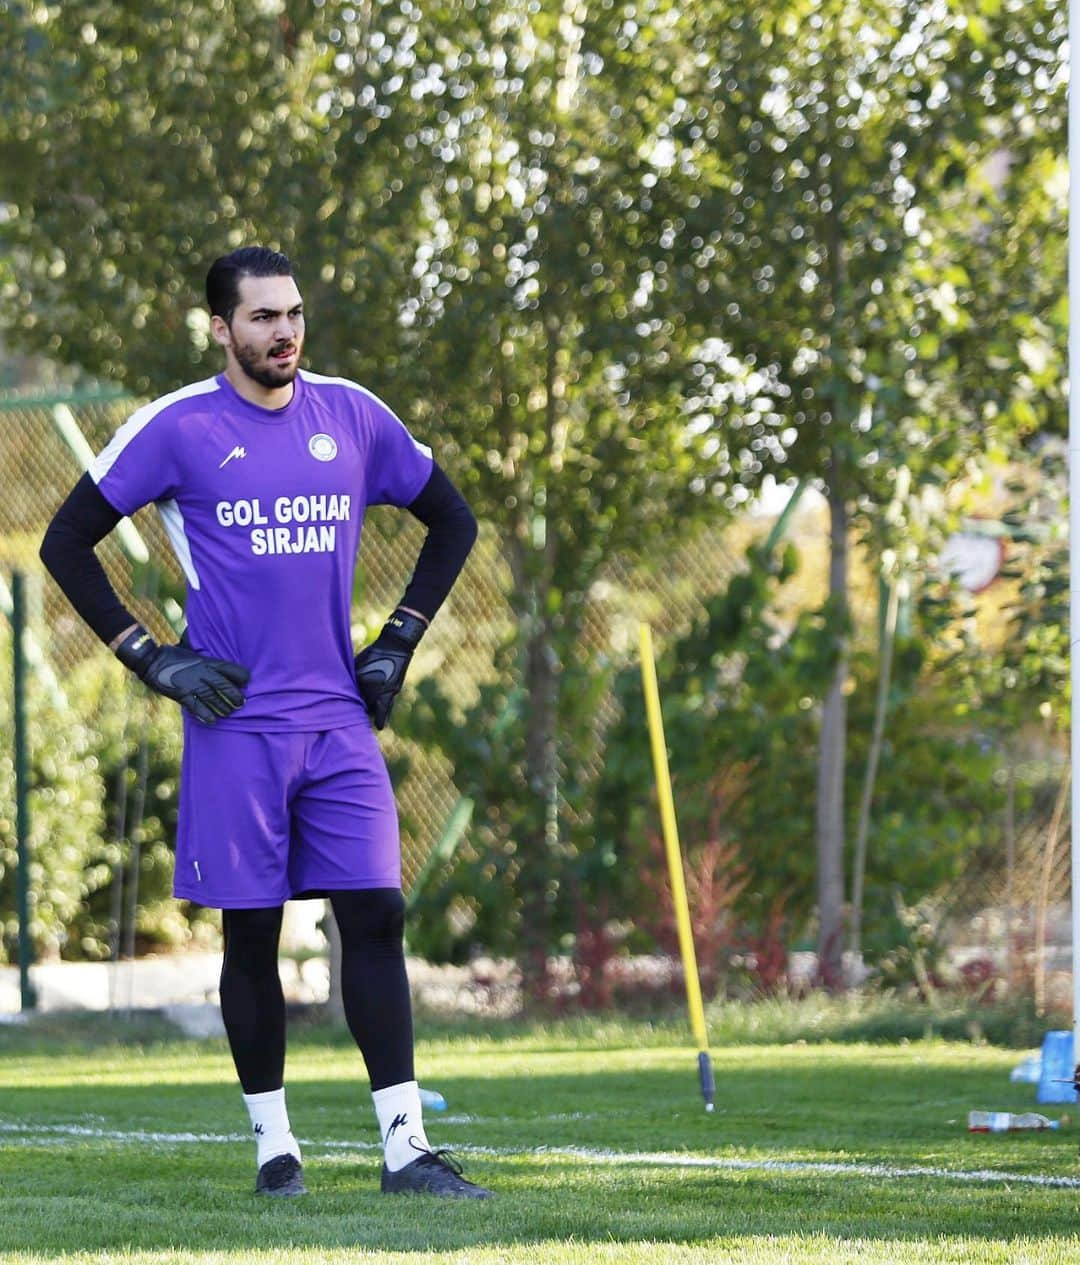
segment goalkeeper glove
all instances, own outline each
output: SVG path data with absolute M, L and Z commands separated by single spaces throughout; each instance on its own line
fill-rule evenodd
M 426 621 L 398 607 L 392 614 L 374 642 L 362 650 L 354 660 L 355 675 L 359 692 L 376 728 L 381 730 L 386 724 L 395 699 L 401 688 L 414 651 L 427 627 Z
M 193 651 L 183 644 L 158 646 L 143 627 L 132 631 L 116 649 L 116 657 L 154 691 L 178 702 L 201 722 L 208 725 L 230 715 L 244 703 L 244 696 L 239 688 L 248 682 L 250 674 L 247 668 L 230 661 L 204 656 Z

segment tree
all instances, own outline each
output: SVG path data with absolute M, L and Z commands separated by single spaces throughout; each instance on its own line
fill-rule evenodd
M 521 692 L 492 691 L 466 719 L 468 757 L 448 708 L 428 689 L 432 725 L 454 738 L 462 789 L 477 801 L 489 838 L 487 860 L 505 881 L 510 918 L 519 919 L 530 986 L 544 992 L 549 949 L 572 924 L 573 907 L 591 900 L 586 854 L 596 847 L 583 773 L 599 746 L 596 701 L 606 679 L 607 646 L 588 633 L 593 586 L 613 557 L 656 553 L 665 541 L 724 511 L 714 491 L 717 440 L 692 423 L 700 350 L 663 280 L 670 251 L 668 200 L 691 201 L 697 172 L 669 173 L 663 197 L 657 196 L 659 121 L 675 99 L 677 71 L 686 58 L 687 15 L 659 5 L 654 25 L 637 27 L 624 13 L 573 3 L 538 13 L 522 2 L 497 11 L 480 5 L 457 15 L 453 37 L 488 74 L 475 73 L 465 87 L 468 104 L 446 163 L 433 165 L 428 241 L 417 254 L 417 288 L 405 306 L 418 349 L 408 368 L 419 384 L 424 413 L 456 449 L 456 467 L 481 515 L 501 524 L 520 636 L 514 651 Z
M 868 6 L 820 0 L 718 22 L 711 9 L 700 11 L 700 41 L 715 53 L 684 91 L 672 123 L 672 166 L 698 161 L 705 173 L 699 202 L 679 216 L 675 232 L 689 244 L 709 241 L 708 269 L 685 248 L 674 282 L 700 329 L 710 325 L 729 355 L 757 368 L 763 401 L 752 427 L 759 452 L 790 431 L 784 454 L 791 473 L 816 480 L 827 495 L 831 527 L 827 628 L 833 655 L 832 675 L 821 701 L 815 832 L 822 979 L 830 987 L 840 986 L 844 882 L 846 710 L 850 680 L 849 543 L 853 528 L 865 531 L 890 501 L 898 465 L 909 466 L 914 486 L 950 478 L 987 442 L 1009 444 L 1038 423 L 1038 413 L 1006 381 L 1024 369 L 1011 338 L 1034 320 L 1046 327 L 1044 287 L 1025 284 L 1012 270 L 1000 275 L 971 195 L 1002 202 L 1026 196 L 1012 178 L 996 196 L 986 191 L 985 164 L 1015 130 L 1025 138 L 1015 157 L 1026 172 L 1060 139 L 1063 99 L 1059 60 L 1064 16 L 1060 4 L 1022 5 L 991 0 L 964 10 L 891 0 Z M 980 270 L 951 277 L 948 261 L 962 251 L 995 274 L 998 316 L 993 326 L 981 324 Z M 721 155 L 709 148 L 709 137 L 726 125 L 741 141 Z M 1030 266 L 1050 278 L 1057 260 L 1028 243 Z M 982 387 L 972 398 L 962 388 L 978 377 Z
M 613 554 L 652 550 L 724 508 L 711 494 L 720 432 L 707 436 L 691 415 L 702 358 L 667 287 L 671 204 L 691 201 L 698 172 L 664 173 L 659 118 L 674 105 L 692 19 L 672 4 L 657 4 L 640 24 L 628 13 L 568 1 L 561 6 L 453 4 L 424 15 L 406 0 L 350 6 L 236 3 L 130 4 L 100 0 L 87 6 L 7 10 L 4 34 L 16 55 L 0 96 L 1 193 L 10 211 L 0 231 L 15 263 L 15 280 L 0 293 L 15 339 L 143 391 L 169 388 L 211 362 L 197 288 L 209 257 L 242 241 L 266 238 L 298 258 L 322 368 L 357 376 L 391 399 L 419 429 L 440 435 L 439 453 L 481 514 L 499 525 L 519 624 L 513 658 L 522 683 L 490 813 L 504 821 L 514 798 L 513 843 L 527 863 L 523 880 L 514 882 L 533 976 L 541 980 L 575 843 L 560 836 L 576 764 L 597 738 L 590 706 L 603 675 L 599 646 L 585 635 L 590 587 Z
M 202 280 L 213 257 L 243 243 L 266 240 L 293 254 L 321 328 L 319 340 L 332 367 L 377 366 L 380 386 L 401 354 L 395 316 L 412 257 L 408 226 L 417 219 L 424 168 L 408 159 L 416 131 L 433 112 L 427 100 L 408 91 L 417 63 L 417 18 L 409 4 L 313 5 L 300 3 L 95 0 L 76 6 L 5 6 L 0 14 L 0 37 L 9 53 L 0 96 L 0 195 L 6 207 L 0 238 L 12 265 L 0 284 L 0 310 L 13 342 L 129 386 L 135 393 L 162 392 L 218 366 L 202 307 Z M 356 345 L 357 306 L 379 316 L 363 323 L 363 349 Z
M 821 697 L 815 847 L 823 979 L 839 983 L 843 887 L 846 713 L 850 681 L 849 543 L 891 499 L 896 467 L 907 464 L 914 484 L 948 478 L 987 437 L 1008 445 L 1058 401 L 1029 362 L 1055 344 L 1045 286 L 1026 282 L 1017 232 L 1012 266 L 984 287 L 996 246 L 985 230 L 1021 219 L 1011 212 L 1061 130 L 1060 3 L 987 0 L 961 9 L 906 0 L 805 0 L 750 9 L 720 0 L 696 7 L 659 0 L 617 6 L 454 3 L 423 12 L 409 0 L 336 3 L 95 0 L 82 6 L 6 6 L 0 32 L 12 57 L 0 89 L 0 239 L 12 261 L 0 298 L 12 340 L 144 390 L 169 388 L 212 362 L 197 290 L 210 257 L 244 240 L 266 239 L 296 256 L 311 304 L 321 367 L 362 378 L 443 441 L 439 453 L 504 540 L 520 634 L 507 658 L 522 687 L 494 691 L 476 725 L 503 724 L 500 774 L 483 773 L 494 834 L 521 851 L 506 865 L 538 979 L 592 826 L 574 778 L 600 739 L 588 709 L 606 672 L 601 647 L 587 635 L 591 587 L 612 555 L 661 556 L 671 539 L 746 501 L 772 469 L 817 480 L 829 498 L 833 545 L 823 634 L 832 673 Z M 999 192 L 983 190 L 986 163 L 1007 134 L 1016 165 Z M 1031 267 L 1051 278 L 1055 259 L 1030 249 Z M 1007 320 L 986 321 L 989 291 Z
M 729 876 L 742 873 L 750 880 L 731 902 L 732 920 L 725 929 L 735 952 L 782 928 L 781 957 L 809 923 L 814 907 L 814 857 L 799 844 L 813 830 L 816 722 L 809 704 L 827 682 L 833 668 L 821 612 L 804 608 L 792 621 L 779 614 L 791 599 L 785 591 L 801 570 L 794 545 L 774 554 L 753 545 L 724 592 L 712 598 L 697 625 L 666 647 L 658 667 L 665 682 L 664 709 L 686 864 L 695 868 L 705 854 L 696 843 L 715 808 L 709 790 L 718 768 L 745 767 L 745 790 L 725 807 L 723 830 L 731 851 L 726 868 Z M 995 755 L 958 701 L 966 692 L 967 663 L 944 663 L 926 629 L 932 622 L 953 623 L 942 614 L 919 609 L 913 629 L 897 637 L 892 692 L 901 699 L 886 736 L 877 794 L 881 840 L 866 910 L 866 940 L 872 954 L 882 950 L 895 932 L 892 893 L 898 887 L 912 905 L 952 885 L 975 849 L 993 831 L 1002 796 L 993 783 Z M 644 710 L 637 670 L 629 667 L 616 681 L 622 715 L 608 735 L 598 793 L 598 834 L 617 840 L 620 864 L 608 883 L 618 910 L 647 910 L 655 901 L 648 875 L 655 862 L 642 842 L 651 808 L 634 789 L 650 781 L 649 754 L 640 741 Z M 854 780 L 864 765 L 869 738 L 875 656 L 865 636 L 852 646 L 852 741 L 847 745 L 845 779 Z M 652 921 L 646 912 L 637 920 L 639 948 L 641 930 Z

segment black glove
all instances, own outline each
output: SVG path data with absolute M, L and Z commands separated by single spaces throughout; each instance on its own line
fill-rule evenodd
M 386 724 L 395 699 L 401 688 L 414 651 L 428 626 L 422 619 L 399 608 L 392 614 L 374 642 L 362 650 L 355 658 L 354 667 L 359 692 L 376 728 L 381 730 Z
M 116 648 L 116 657 L 154 691 L 178 702 L 204 724 L 211 725 L 219 718 L 227 717 L 243 704 L 244 696 L 239 688 L 248 682 L 250 674 L 247 668 L 229 661 L 200 655 L 183 644 L 158 646 L 144 629 L 136 628 Z

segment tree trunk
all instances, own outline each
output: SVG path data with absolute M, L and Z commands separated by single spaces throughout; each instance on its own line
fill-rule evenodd
M 546 620 L 538 618 L 525 646 L 525 684 L 529 718 L 526 739 L 526 774 L 532 803 L 525 835 L 519 842 L 524 856 L 521 883 L 523 925 L 521 967 L 525 998 L 542 1002 L 549 994 L 548 952 L 551 938 L 550 907 L 558 892 L 552 862 L 558 843 L 557 797 L 558 793 L 556 737 L 558 666 Z
M 558 571 L 557 534 L 551 523 L 556 480 L 561 469 L 560 434 L 560 402 L 565 392 L 558 361 L 562 331 L 557 316 L 550 316 L 546 322 L 547 344 L 544 389 L 545 441 L 532 498 L 531 515 L 523 547 L 516 550 L 519 590 L 529 595 L 525 620 L 524 672 L 528 722 L 525 744 L 525 769 L 531 804 L 520 844 L 523 860 L 521 887 L 523 924 L 521 965 L 524 998 L 543 1002 L 551 991 L 547 956 L 551 945 L 551 909 L 558 896 L 557 858 L 559 841 L 557 732 L 560 667 L 549 604 Z
M 860 959 L 865 873 L 871 811 L 878 767 L 883 744 L 900 597 L 901 580 L 895 574 L 887 582 L 887 599 L 881 635 L 878 684 L 876 694 L 872 732 L 860 801 L 855 842 L 851 910 L 851 953 L 857 964 Z
M 829 608 L 837 642 L 837 657 L 823 703 L 819 747 L 816 806 L 817 885 L 820 926 L 818 950 L 820 982 L 831 992 L 843 989 L 843 934 L 844 780 L 846 735 L 846 685 L 848 673 L 847 510 L 839 457 L 834 451 L 829 472 L 830 545 Z

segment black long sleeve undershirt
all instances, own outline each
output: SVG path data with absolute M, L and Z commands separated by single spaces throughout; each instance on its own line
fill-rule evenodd
M 421 614 L 430 622 L 444 601 L 460 572 L 477 536 L 477 522 L 466 502 L 438 464 L 433 464 L 432 472 L 424 488 L 407 508 L 428 530 L 413 574 L 400 604 Z
M 40 551 L 41 560 L 78 613 L 102 641 L 109 645 L 128 626 L 139 622 L 117 596 L 94 549 L 123 518 L 100 491 L 88 473 L 83 475 L 56 513 L 47 530 Z M 429 529 L 401 604 L 431 620 L 448 594 L 476 538 L 477 524 L 472 512 L 440 467 L 436 463 L 425 487 L 407 509 Z

